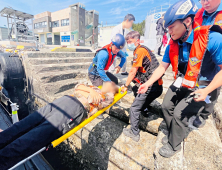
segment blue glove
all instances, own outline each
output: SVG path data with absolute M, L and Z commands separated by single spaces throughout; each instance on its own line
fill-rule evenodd
M 126 52 L 125 51 L 125 56 L 128 57 L 130 55 Z

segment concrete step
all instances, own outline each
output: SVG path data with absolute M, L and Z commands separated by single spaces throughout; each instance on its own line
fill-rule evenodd
M 69 57 L 67 58 L 71 57 L 69 58 L 78 57 L 94 57 L 95 55 L 95 53 L 91 52 L 78 52 L 72 53 L 68 52 L 70 53 L 62 52 L 50 52 L 46 53 L 40 52 L 27 52 L 26 55 L 28 58 L 65 58 Z
M 92 62 L 93 58 L 94 57 L 76 57 L 74 58 L 36 58 L 30 59 L 30 63 L 33 65 L 49 64 L 53 64 L 66 63 L 79 63 L 88 62 Z
M 52 96 L 55 97 L 59 96 L 61 97 L 60 93 L 61 94 L 63 92 L 68 92 L 68 90 L 74 90 L 75 86 L 79 83 L 83 83 L 89 80 L 87 79 L 70 79 L 67 81 L 68 80 L 64 80 L 57 82 L 56 81 L 56 86 L 54 82 L 50 83 L 46 83 L 42 85 L 45 90 L 45 92 L 46 92 L 48 96 Z M 69 94 L 70 95 L 73 93 Z
M 69 64 L 71 63 L 54 64 L 47 64 L 37 65 L 33 67 L 36 73 L 54 72 L 59 71 L 72 70 L 76 70 L 83 69 L 88 70 L 89 66 L 90 66 L 91 62 L 87 62 L 83 63 L 73 63 Z
M 39 76 L 42 83 L 49 83 L 56 82 L 64 80 L 75 79 L 83 79 L 88 78 L 88 70 L 86 69 L 80 70 L 82 69 L 77 69 L 79 70 L 67 70 L 56 72 L 52 71 L 54 72 L 48 72 L 47 74 L 43 73 L 39 73 L 38 76 Z

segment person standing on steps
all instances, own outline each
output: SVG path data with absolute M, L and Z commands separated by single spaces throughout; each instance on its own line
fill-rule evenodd
M 114 27 L 112 31 L 111 37 L 111 41 L 113 41 L 113 37 L 114 39 L 116 34 L 120 34 L 124 36 L 125 37 L 129 31 L 129 30 L 132 26 L 134 21 L 135 21 L 135 17 L 131 14 L 127 14 L 124 19 L 124 21 L 120 24 Z M 128 54 L 126 50 L 126 49 L 125 45 L 123 49 L 121 49 L 121 50 L 117 55 L 117 56 L 123 58 L 121 57 L 125 57 L 126 58 L 126 61 L 122 68 L 122 73 L 120 74 L 124 75 L 128 75 L 127 70 L 126 72 L 127 59 Z M 116 59 L 115 59 L 109 70 L 109 72 L 114 73 L 114 72 L 116 68 Z
M 222 11 L 219 12 L 215 18 L 212 25 L 202 26 L 199 21 L 204 21 L 201 16 L 198 21 L 198 16 L 194 18 L 198 8 L 192 0 L 181 0 L 170 7 L 167 11 L 164 17 L 164 26 L 168 29 L 171 36 L 171 40 L 165 52 L 162 62 L 147 82 L 140 86 L 138 93 L 145 93 L 149 86 L 163 75 L 171 63 L 175 81 L 169 88 L 162 103 L 162 109 L 165 122 L 166 122 L 169 134 L 162 139 L 163 147 L 159 149 L 159 154 L 168 158 L 174 155 L 181 150 L 181 143 L 189 135 L 188 121 L 193 115 L 198 117 L 202 114 L 208 115 L 213 112 L 214 107 L 220 93 L 220 88 L 222 85 L 222 30 L 219 23 L 221 23 Z M 207 116 L 193 123 L 194 126 L 199 127 L 203 126 Z
M 137 94 L 138 87 L 142 84 L 146 82 L 151 76 L 152 74 L 159 65 L 159 63 L 155 56 L 151 51 L 150 49 L 145 46 L 141 45 L 140 44 L 140 36 L 139 32 L 135 31 L 132 31 L 127 34 L 125 38 L 127 42 L 128 46 L 128 48 L 132 51 L 134 56 L 133 59 L 133 65 L 129 73 L 129 75 L 126 82 L 121 88 L 123 92 L 127 90 L 129 85 L 132 81 L 136 84 L 135 85 L 132 89 L 134 93 L 135 99 L 130 109 L 130 118 L 131 126 L 129 129 L 125 128 L 123 130 L 123 134 L 131 138 L 135 141 L 138 142 L 140 138 L 139 131 L 140 133 L 139 126 L 139 118 L 142 112 L 146 109 L 145 113 L 148 113 L 147 107 L 151 104 L 150 103 L 161 95 L 163 90 L 162 83 L 162 78 L 161 78 L 155 82 L 153 84 L 144 94 Z
M 156 23 L 157 24 L 156 29 L 157 32 L 156 37 L 157 42 L 156 45 L 154 52 L 156 54 L 159 56 L 163 56 L 159 53 L 161 53 L 161 48 L 163 44 L 163 37 L 166 32 L 167 32 L 163 25 L 163 22 L 164 14 L 162 14 L 161 18 L 158 19 Z

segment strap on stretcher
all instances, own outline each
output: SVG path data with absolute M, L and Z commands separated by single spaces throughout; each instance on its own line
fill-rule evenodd
M 118 93 L 114 96 L 114 99 L 113 103 L 108 106 L 107 107 L 102 109 L 103 110 L 100 110 L 96 113 L 87 119 L 85 120 L 80 124 L 65 134 L 59 138 L 55 140 L 51 143 L 52 147 L 55 147 L 61 143 L 72 135 L 85 126 L 89 123 L 94 119 L 100 115 L 105 111 L 115 104 L 117 102 L 128 93 L 127 92 L 126 90 L 124 93 L 121 93 L 121 88 L 120 88 Z

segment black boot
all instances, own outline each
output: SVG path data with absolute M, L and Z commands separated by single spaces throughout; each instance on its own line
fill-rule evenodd
M 206 122 L 201 116 L 197 116 L 195 120 L 193 122 L 193 126 L 194 126 L 198 128 L 200 128 L 204 126 Z

